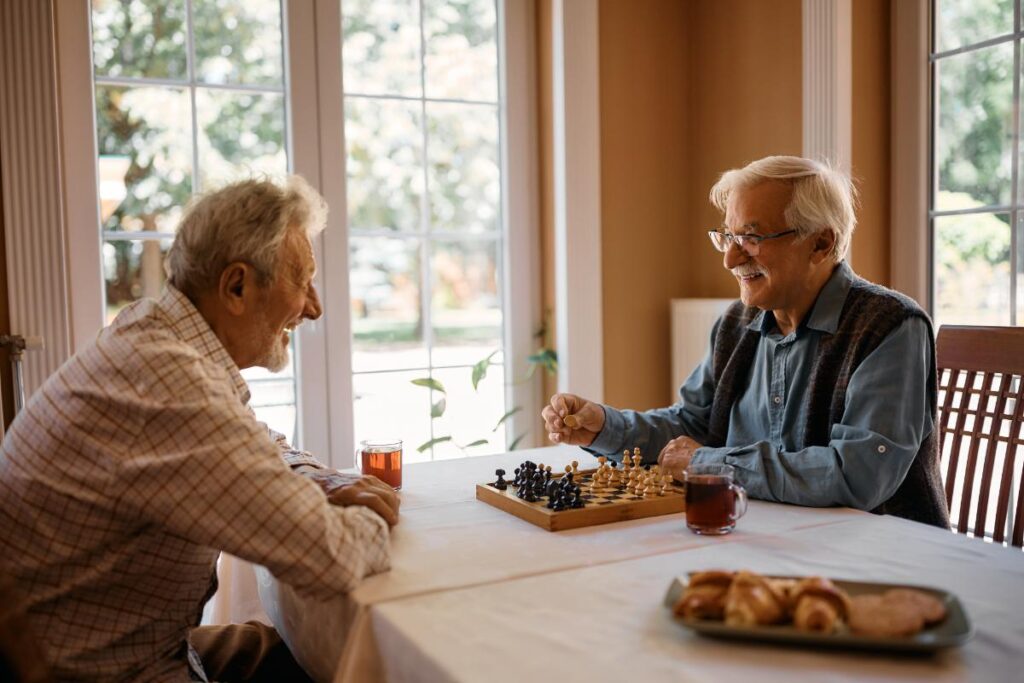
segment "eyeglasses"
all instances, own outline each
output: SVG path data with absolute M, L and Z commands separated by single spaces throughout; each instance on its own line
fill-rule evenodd
M 735 234 L 720 230 L 710 230 L 708 234 L 715 248 L 722 253 L 727 252 L 734 243 L 751 256 L 755 256 L 759 253 L 762 241 L 783 237 L 795 233 L 797 229 L 789 229 L 767 235 L 745 234 Z

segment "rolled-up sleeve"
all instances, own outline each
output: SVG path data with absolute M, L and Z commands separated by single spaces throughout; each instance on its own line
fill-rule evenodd
M 711 407 L 714 396 L 714 379 L 712 365 L 712 343 L 709 343 L 708 351 L 702 361 L 691 373 L 679 390 L 679 400 L 669 407 L 644 411 L 620 410 L 604 405 L 605 423 L 602 430 L 586 450 L 592 453 L 608 455 L 618 459 L 624 449 L 640 448 L 645 463 L 655 463 L 659 454 L 666 444 L 673 439 L 685 435 L 701 442 L 707 437 Z M 718 326 L 717 321 L 712 330 L 710 340 L 714 341 Z

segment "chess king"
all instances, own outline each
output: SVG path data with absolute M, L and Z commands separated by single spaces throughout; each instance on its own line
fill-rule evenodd
M 678 401 L 669 407 L 645 411 L 621 410 L 569 393 L 555 394 L 541 413 L 552 442 L 582 446 L 592 453 L 616 457 L 626 447 L 638 446 L 678 479 L 690 463 L 724 463 L 734 466 L 736 480 L 753 498 L 810 506 L 849 506 L 948 528 L 948 515 L 938 465 L 936 368 L 932 324 L 926 313 L 910 298 L 858 277 L 845 260 L 855 223 L 853 186 L 847 175 L 819 161 L 774 155 L 724 173 L 711 190 L 710 201 L 725 215 L 721 227 L 708 231 L 712 247 L 722 254 L 723 265 L 737 280 L 740 296 L 713 325 L 705 357 L 680 388 Z

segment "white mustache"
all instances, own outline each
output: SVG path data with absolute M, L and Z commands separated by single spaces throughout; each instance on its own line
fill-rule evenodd
M 731 269 L 732 274 L 737 278 L 754 276 L 757 275 L 766 275 L 766 271 L 762 268 L 756 265 L 750 264 L 745 264 Z

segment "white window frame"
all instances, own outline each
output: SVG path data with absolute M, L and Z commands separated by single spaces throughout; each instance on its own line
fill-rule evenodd
M 930 19 L 930 0 L 903 0 L 891 4 L 891 141 L 890 278 L 891 286 L 913 298 L 927 311 L 932 311 L 931 243 L 928 220 L 928 193 L 930 182 L 928 177 L 930 89 L 928 74 Z
M 296 443 L 336 468 L 354 465 L 351 336 L 349 313 L 348 250 L 344 130 L 340 0 L 283 0 L 288 97 L 288 144 L 292 172 L 302 175 L 323 194 L 331 208 L 327 227 L 314 246 L 320 268 L 317 278 L 325 313 L 323 319 L 299 327 L 295 364 L 297 424 Z M 506 404 L 524 408 L 509 420 L 508 434 L 528 433 L 521 446 L 539 445 L 540 381 L 518 382 L 529 371 L 527 357 L 535 348 L 533 333 L 540 323 L 539 252 L 535 78 L 535 1 L 502 0 L 504 30 L 498 38 L 504 72 L 500 75 L 504 106 L 500 110 L 505 243 L 502 263 L 505 322 Z M 97 200 L 98 181 L 88 0 L 54 2 L 58 44 L 59 125 L 62 135 L 62 169 L 68 250 L 64 265 L 74 299 L 71 312 L 73 351 L 82 348 L 103 325 L 101 252 Z

